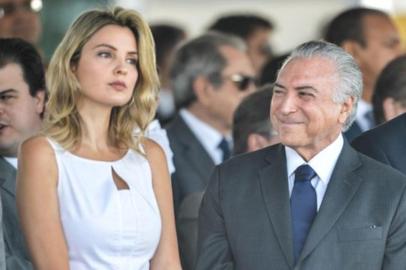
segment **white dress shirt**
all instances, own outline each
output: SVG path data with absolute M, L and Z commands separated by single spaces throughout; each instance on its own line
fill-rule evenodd
M 217 165 L 222 162 L 223 154 L 222 150 L 218 147 L 220 143 L 223 138 L 223 135 L 215 129 L 203 121 L 199 119 L 191 113 L 185 109 L 180 109 L 180 115 L 186 123 L 196 137 L 201 143 L 213 161 Z M 227 142 L 231 145 L 231 135 L 226 137 Z
M 373 113 L 372 112 L 373 109 L 371 104 L 361 99 L 360 99 L 357 106 L 356 119 L 357 124 L 358 124 L 362 131 L 366 131 L 370 129 L 374 126 L 374 123 L 372 123 L 371 124 L 370 119 L 368 119 L 366 115 L 369 113 Z
M 158 120 L 154 118 L 154 120 L 150 122 L 146 129 L 144 134 L 147 138 L 151 139 L 160 145 L 160 146 L 163 150 L 164 151 L 167 162 L 169 173 L 171 174 L 175 172 L 175 168 L 173 162 L 173 153 L 171 149 L 166 130 L 162 128 Z M 139 129 L 137 128 L 133 131 L 133 135 L 136 136 L 139 134 Z
M 285 149 L 287 164 L 287 170 L 289 190 L 289 194 L 291 195 L 294 183 L 295 175 L 295 170 L 300 166 L 304 164 L 308 164 L 317 174 L 311 181 L 312 186 L 315 188 L 317 199 L 317 212 L 319 209 L 323 199 L 329 182 L 337 161 L 343 147 L 344 142 L 341 133 L 334 142 L 329 145 L 320 152 L 315 156 L 307 163 L 296 151 L 289 147 L 285 145 Z
M 158 120 L 154 119 L 148 126 L 145 132 L 145 136 L 153 140 L 159 144 L 162 148 L 163 149 L 166 156 L 167 163 L 169 172 L 171 174 L 175 172 L 175 168 L 173 162 L 173 153 L 171 149 L 166 130 L 162 128 Z

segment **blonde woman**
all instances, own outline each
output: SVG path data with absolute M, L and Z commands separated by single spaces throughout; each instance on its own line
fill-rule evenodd
M 55 270 L 114 269 L 136 270 L 157 269 L 180 269 L 175 229 L 170 182 L 167 165 L 163 151 L 157 144 L 140 136 L 134 137 L 132 132 L 135 128 L 144 131 L 154 115 L 158 85 L 152 36 L 146 23 L 137 12 L 118 8 L 106 11 L 92 10 L 81 15 L 71 26 L 52 58 L 48 69 L 47 80 L 49 95 L 43 135 L 32 138 L 23 143 L 19 157 L 19 170 L 17 180 L 17 202 L 23 229 L 35 268 Z

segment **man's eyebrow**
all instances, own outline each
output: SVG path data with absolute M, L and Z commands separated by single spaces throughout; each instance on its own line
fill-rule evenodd
M 117 51 L 117 48 L 109 44 L 104 43 L 100 43 L 102 44 L 99 44 L 93 47 L 93 49 L 95 49 L 101 47 L 106 47 L 112 50 Z M 134 55 L 138 55 L 138 52 L 136 51 L 129 51 L 128 54 Z
M 0 95 L 3 95 L 12 93 L 16 93 L 18 92 L 17 90 L 10 88 L 12 89 L 8 89 L 2 90 L 0 88 Z
M 277 87 L 285 89 L 286 87 L 276 82 L 275 82 L 273 86 L 273 87 Z
M 300 86 L 295 88 L 295 90 L 299 91 L 302 90 L 310 90 L 314 92 L 319 92 L 317 89 L 312 86 L 308 85 L 303 85 L 305 86 Z
M 305 85 L 296 87 L 295 88 L 296 91 L 305 90 L 310 90 L 314 92 L 320 92 L 317 89 L 312 86 L 308 85 Z M 283 85 L 276 82 L 275 82 L 273 87 L 276 88 L 274 87 L 285 89 L 287 88 Z

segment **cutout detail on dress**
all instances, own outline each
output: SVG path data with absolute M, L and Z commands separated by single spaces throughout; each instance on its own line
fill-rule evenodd
M 111 167 L 112 173 L 112 175 L 113 181 L 118 191 L 119 190 L 129 190 L 129 186 L 125 180 L 120 176 L 118 174 L 114 169 L 115 168 Z

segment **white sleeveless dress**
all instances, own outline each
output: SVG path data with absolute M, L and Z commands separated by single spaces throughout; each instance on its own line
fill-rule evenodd
M 125 156 L 119 160 L 110 162 L 91 160 L 77 156 L 65 150 L 58 144 L 49 140 L 55 151 L 58 169 L 58 191 L 60 215 L 66 241 L 68 246 L 70 270 L 148 270 L 150 261 L 158 245 L 161 232 L 161 222 L 159 210 L 152 186 L 151 169 L 147 160 L 142 155 L 130 149 Z M 112 170 L 124 180 L 129 186 L 129 190 L 118 190 L 112 176 Z

